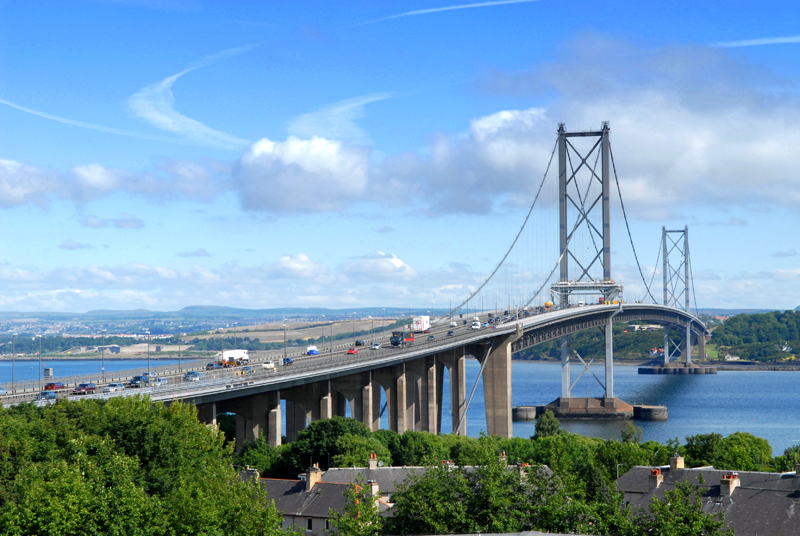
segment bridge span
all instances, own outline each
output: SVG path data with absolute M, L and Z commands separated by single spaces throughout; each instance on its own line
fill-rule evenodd
M 464 419 L 472 386 L 466 385 L 465 360 L 470 355 L 481 363 L 488 434 L 508 437 L 512 435 L 512 407 L 511 354 L 549 340 L 563 338 L 572 333 L 600 327 L 606 329 L 605 396 L 613 399 L 613 344 L 610 336 L 612 323 L 639 321 L 658 324 L 686 331 L 704 352 L 706 328 L 697 318 L 680 309 L 650 304 L 619 304 L 572 307 L 538 314 L 476 330 L 461 326 L 454 336 L 443 336 L 405 348 L 395 348 L 377 352 L 365 351 L 358 355 L 312 356 L 299 360 L 282 372 L 250 379 L 240 378 L 228 382 L 187 387 L 183 390 L 150 394 L 155 401 L 185 400 L 197 405 L 200 419 L 213 424 L 218 413 L 229 412 L 237 415 L 237 445 L 256 439 L 262 430 L 272 445 L 280 445 L 282 425 L 285 419 L 287 440 L 291 441 L 308 423 L 334 416 L 345 416 L 349 404 L 350 415 L 376 431 L 380 426 L 382 391 L 385 395 L 389 428 L 399 433 L 411 430 L 439 433 L 441 429 L 444 373 L 449 375 L 453 430 L 465 436 L 466 430 Z M 564 354 L 562 398 L 570 398 L 569 356 Z M 286 401 L 286 415 L 281 414 L 281 400 Z M 692 354 L 688 345 L 684 351 L 687 358 Z

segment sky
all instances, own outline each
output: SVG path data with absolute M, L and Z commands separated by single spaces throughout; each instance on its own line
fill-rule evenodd
M 694 301 L 698 307 L 791 309 L 800 306 L 800 61 L 800 10 L 794 2 L 591 2 L 582 0 L 275 2 L 179 0 L 0 1 L 0 292 L 0 311 L 84 311 L 100 309 L 175 310 L 192 304 L 243 307 L 443 307 L 458 303 L 485 280 L 505 254 L 528 213 L 546 169 L 560 122 L 569 130 L 597 129 L 608 120 L 618 179 L 631 232 L 629 239 L 618 201 L 612 207 L 612 273 L 631 301 L 647 294 L 629 242 L 632 238 L 646 280 L 660 297 L 661 268 L 656 263 L 662 229 L 688 229 Z M 555 193 L 551 171 L 525 236 L 508 263 L 536 274 L 515 291 L 513 275 L 485 291 L 484 305 L 504 294 L 523 303 L 557 260 Z

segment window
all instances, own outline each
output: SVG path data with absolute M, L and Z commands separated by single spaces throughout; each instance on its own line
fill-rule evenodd
M 329 531 L 331 530 L 330 519 L 325 519 L 325 531 Z
M 312 518 L 307 518 L 306 525 L 306 532 L 310 532 L 313 530 L 312 523 Z

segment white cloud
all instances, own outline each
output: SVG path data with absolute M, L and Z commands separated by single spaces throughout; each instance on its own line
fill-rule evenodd
M 183 115 L 174 109 L 174 96 L 172 92 L 172 87 L 176 81 L 184 75 L 199 68 L 209 65 L 218 59 L 243 53 L 253 48 L 252 45 L 224 51 L 207 57 L 203 60 L 192 66 L 166 78 L 160 82 L 148 86 L 131 96 L 128 101 L 129 107 L 134 114 L 157 128 L 178 134 L 199 144 L 230 150 L 239 149 L 250 144 L 250 141 L 210 128 L 201 122 Z
M 82 226 L 92 228 L 104 228 L 109 226 L 108 220 L 102 219 L 96 216 L 92 215 L 88 215 L 82 218 L 80 222 Z
M 786 250 L 786 251 L 780 250 L 782 251 L 777 251 L 769 255 L 770 257 L 783 258 L 788 257 L 792 257 L 797 255 L 797 253 L 795 249 Z
M 392 95 L 388 93 L 378 93 L 352 98 L 328 105 L 316 111 L 298 116 L 289 121 L 287 128 L 289 134 L 302 138 L 310 138 L 314 136 L 338 140 L 350 144 L 358 144 L 365 145 L 371 143 L 367 135 L 355 122 L 365 116 L 364 105 L 387 99 Z
M 456 10 L 469 9 L 500 6 L 512 4 L 535 2 L 540 0 L 496 0 L 492 1 L 474 3 L 430 8 L 410 11 L 377 19 L 371 20 L 360 24 L 365 25 L 394 19 L 415 16 L 430 14 Z
M 339 270 L 344 274 L 350 278 L 357 281 L 375 281 L 408 280 L 416 277 L 417 273 L 406 263 L 395 255 L 378 252 L 375 254 L 365 256 L 347 261 L 340 265 Z
M 47 196 L 59 187 L 59 178 L 57 174 L 43 169 L 13 161 L 0 159 L 0 206 L 11 207 L 32 203 L 40 205 L 45 205 L 47 201 Z
M 800 43 L 800 36 L 794 35 L 796 36 L 775 37 L 767 38 L 761 38 L 742 40 L 715 43 L 711 46 L 723 48 L 732 48 L 781 44 L 787 44 Z
M 139 218 L 135 216 L 128 214 L 124 214 L 123 216 L 117 219 L 111 219 L 110 221 L 113 226 L 117 228 L 124 229 L 140 229 L 144 227 L 144 222 Z
M 309 279 L 326 275 L 328 271 L 327 267 L 323 264 L 314 262 L 305 253 L 300 253 L 295 255 L 286 255 L 281 257 L 274 263 L 267 266 L 266 273 L 270 278 L 283 279 Z
M 341 142 L 317 137 L 305 140 L 290 135 L 285 142 L 274 142 L 265 138 L 253 144 L 241 157 L 234 167 L 232 181 L 244 209 L 249 210 L 277 212 L 318 212 L 338 210 L 346 207 L 361 196 L 367 187 L 369 168 L 369 153 L 365 148 L 345 146 Z

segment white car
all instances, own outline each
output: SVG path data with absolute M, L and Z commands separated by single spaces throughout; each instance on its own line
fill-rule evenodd
M 480 329 L 481 327 L 481 326 L 480 322 L 474 321 L 471 325 L 471 329 Z
M 157 378 L 153 378 L 150 382 L 150 386 L 153 387 L 159 387 L 168 384 L 168 380 L 166 378 L 156 377 Z
M 124 384 L 120 383 L 110 383 L 103 388 L 102 392 L 106 393 L 122 391 L 124 390 Z
M 453 328 L 457 327 L 457 322 L 455 321 L 451 321 L 449 325 L 449 327 Z
M 271 370 L 275 370 L 276 366 L 274 362 L 272 361 L 267 361 L 263 363 L 262 362 L 261 366 L 266 369 Z
M 380 343 L 375 342 L 375 343 L 372 344 L 371 349 L 374 350 L 379 350 L 382 348 Z

